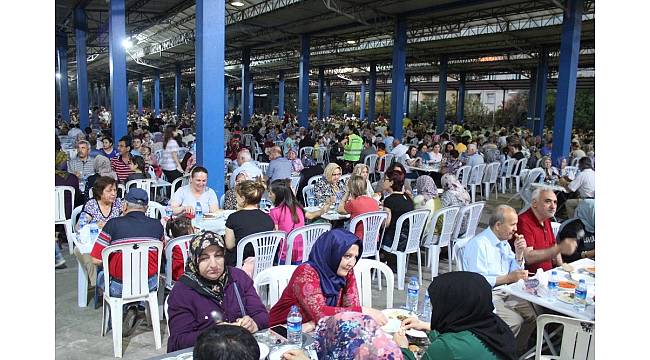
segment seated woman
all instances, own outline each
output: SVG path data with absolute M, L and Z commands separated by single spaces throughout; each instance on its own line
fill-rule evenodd
M 317 204 L 322 204 L 334 196 L 338 201 L 342 198 L 344 190 L 343 182 L 340 180 L 342 173 L 341 167 L 337 163 L 330 162 L 325 168 L 322 177 L 318 179 L 314 185 L 314 196 L 315 194 Z
M 443 167 L 441 168 L 441 172 L 445 174 L 455 174 L 458 169 L 463 166 L 462 162 L 459 158 L 459 152 L 456 150 L 451 150 L 447 158 L 443 163 Z
M 376 195 L 373 190 L 372 185 L 369 179 L 369 169 L 367 165 L 359 163 L 354 166 L 352 174 L 362 176 L 366 183 L 366 195 L 372 198 L 379 198 L 378 194 Z
M 458 271 L 442 274 L 435 278 L 428 289 L 432 306 L 431 323 L 426 323 L 414 317 L 403 320 L 402 325 L 405 329 L 415 329 L 428 332 L 428 336 L 431 343 L 421 359 L 425 360 L 434 359 L 446 359 L 465 360 L 516 359 L 515 338 L 508 325 L 493 312 L 494 308 L 492 301 L 492 289 L 490 285 L 482 275 L 471 272 Z M 414 354 L 408 348 L 408 342 L 403 329 L 394 334 L 394 341 L 401 347 L 406 359 L 415 359 Z
M 104 176 L 110 177 L 117 180 L 117 175 L 112 169 L 110 161 L 108 158 L 102 155 L 97 155 L 93 161 L 94 174 L 89 176 L 86 183 L 85 194 L 88 199 L 89 195 L 89 189 L 93 188 L 95 182 L 97 178 Z
M 285 231 L 288 234 L 295 229 L 305 226 L 305 218 L 310 220 L 320 217 L 328 211 L 330 206 L 329 201 L 324 204 L 322 208 L 317 211 L 311 212 L 305 212 L 299 203 L 287 179 L 279 179 L 272 182 L 269 191 L 269 199 L 273 202 L 274 207 L 269 214 L 275 225 L 275 230 Z M 303 263 L 303 248 L 302 237 L 298 236 L 294 241 L 291 257 L 292 264 L 297 265 Z M 284 238 L 279 245 L 279 264 L 285 264 L 288 248 L 288 243 Z
M 141 156 L 132 156 L 130 166 L 132 173 L 126 179 L 125 184 L 132 180 L 149 179 L 151 175 L 147 171 L 147 169 L 144 158 Z
M 353 268 L 362 252 L 362 242 L 351 232 L 341 229 L 333 229 L 322 234 L 316 241 L 309 256 L 309 260 L 296 268 L 288 284 L 277 303 L 273 307 L 270 312 L 269 326 L 286 323 L 287 317 L 292 305 L 297 305 L 302 316 L 303 324 L 311 323 L 303 326 L 303 330 L 308 331 L 314 328 L 315 324 L 323 317 L 346 311 L 362 312 L 369 315 L 383 326 L 387 321 L 384 315 L 379 311 L 371 308 L 361 307 Z
M 408 149 L 406 154 L 399 160 L 404 166 L 406 170 L 406 178 L 411 179 L 417 179 L 417 174 L 409 168 L 415 166 L 422 166 L 422 160 L 416 156 L 417 152 L 417 146 L 410 146 Z
M 183 236 L 194 234 L 196 230 L 192 224 L 190 218 L 182 214 L 181 216 L 173 217 L 166 222 L 165 231 L 170 240 Z M 177 281 L 184 272 L 185 265 L 183 259 L 182 251 L 186 251 L 188 249 L 183 249 L 179 246 L 175 246 L 172 250 L 172 281 Z
M 550 157 L 546 156 L 544 156 L 541 161 L 540 163 L 541 167 L 544 172 L 544 181 L 556 181 L 560 178 L 559 177 L 556 171 L 552 166 L 552 162 Z
M 438 193 L 436 185 L 433 179 L 427 175 L 419 176 L 416 181 L 417 196 L 413 200 L 415 209 L 427 209 L 431 211 L 427 220 L 425 229 L 423 234 L 428 234 L 431 229 L 430 226 L 435 226 L 438 234 L 443 223 L 439 220 L 438 224 L 432 225 L 431 222 L 434 213 L 438 210 L 442 208 L 442 203 L 438 197 Z
M 292 166 L 294 172 L 301 172 L 304 168 L 303 164 L 301 160 L 302 159 L 297 158 L 297 153 L 295 149 L 290 149 L 288 152 L 287 159 L 291 162 Z
M 189 184 L 181 187 L 175 191 L 171 198 L 170 203 L 174 214 L 194 214 L 196 204 L 200 203 L 203 212 L 215 213 L 219 208 L 218 200 L 215 192 L 211 188 L 207 187 L 208 173 L 207 169 L 197 165 L 191 172 Z
M 235 190 L 234 188 L 226 191 L 224 198 L 223 206 L 224 210 L 237 210 L 237 202 Z M 252 180 L 248 176 L 246 172 L 240 172 L 235 179 L 235 186 L 245 180 Z
M 193 346 L 202 332 L 215 325 L 214 317 L 220 317 L 224 322 L 240 326 L 252 333 L 268 327 L 269 314 L 257 294 L 252 281 L 244 272 L 236 268 L 224 264 L 224 242 L 221 236 L 213 232 L 206 231 L 197 235 L 190 244 L 190 256 L 186 270 L 172 289 L 168 299 L 168 309 L 170 334 L 166 351 L 171 352 Z
M 559 230 L 556 239 L 559 242 L 567 238 L 575 238 L 577 242 L 577 247 L 575 253 L 571 255 L 562 255 L 563 262 L 567 263 L 576 261 L 582 258 L 595 258 L 595 199 L 584 199 L 579 202 L 575 212 L 577 218 L 572 219 L 563 224 Z
M 369 212 L 379 211 L 378 201 L 367 195 L 367 180 L 358 175 L 352 175 L 347 184 L 346 191 L 338 208 L 339 213 L 351 215 L 351 219 Z M 363 224 L 360 221 L 355 228 L 355 234 L 359 239 L 363 240 L 364 234 Z
M 383 200 L 383 210 L 388 212 L 388 217 L 386 221 L 388 223 L 384 235 L 383 245 L 391 247 L 393 244 L 397 221 L 400 216 L 410 211 L 414 210 L 414 204 L 411 196 L 403 191 L 404 185 L 405 175 L 399 168 L 395 167 L 392 171 L 385 174 L 384 187 L 392 191 L 390 195 Z M 409 226 L 408 220 L 403 223 L 399 237 L 399 243 L 396 250 L 403 251 L 407 245 Z
M 259 204 L 265 189 L 264 185 L 259 181 L 245 180 L 235 187 L 236 194 L 239 210 L 230 215 L 226 221 L 225 237 L 226 251 L 225 259 L 226 265 L 235 266 L 237 259 L 237 245 L 246 236 L 257 233 L 274 230 L 275 226 L 271 217 L 259 209 Z M 248 244 L 243 251 L 244 267 L 247 273 L 252 274 L 255 254 L 252 244 Z

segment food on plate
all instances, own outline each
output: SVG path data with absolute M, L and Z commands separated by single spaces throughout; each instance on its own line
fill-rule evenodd
M 563 263 L 561 266 L 564 271 L 569 272 L 573 272 L 575 270 L 573 266 L 567 263 Z
M 583 268 L 589 273 L 595 274 L 595 266 L 590 266 L 588 267 Z
M 416 353 L 420 351 L 420 347 L 416 345 L 412 345 L 414 344 L 410 345 L 409 344 L 408 348 L 411 352 Z
M 574 283 L 566 281 L 560 281 L 559 284 L 559 288 L 566 289 L 575 289 L 576 287 L 576 285 Z
M 401 321 L 402 321 L 408 318 L 408 316 L 402 315 L 397 315 L 396 318 Z

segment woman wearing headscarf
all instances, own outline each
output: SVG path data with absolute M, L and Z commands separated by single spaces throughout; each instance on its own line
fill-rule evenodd
M 416 181 L 417 196 L 413 199 L 416 210 L 421 209 L 426 209 L 430 210 L 426 225 L 424 234 L 427 234 L 431 229 L 431 221 L 435 212 L 443 207 L 438 195 L 437 187 L 432 177 L 427 175 L 423 175 L 418 177 Z
M 444 207 L 451 206 L 463 206 L 468 205 L 471 201 L 471 197 L 469 193 L 462 185 L 459 181 L 454 174 L 449 173 L 442 176 L 441 181 L 442 186 L 444 190 L 440 197 L 440 201 Z
M 190 244 L 190 255 L 184 273 L 174 285 L 168 299 L 169 328 L 170 332 L 167 351 L 171 352 L 193 346 L 201 333 L 214 325 L 217 320 L 244 327 L 252 333 L 268 327 L 269 316 L 254 287 L 252 279 L 241 270 L 224 264 L 224 242 L 221 236 L 213 232 L 205 231 L 195 236 Z
M 352 233 L 343 229 L 333 229 L 322 234 L 316 241 L 309 256 L 308 261 L 297 267 L 280 298 L 270 311 L 270 326 L 286 323 L 287 316 L 292 306 L 297 305 L 302 316 L 303 324 L 311 323 L 303 328 L 311 330 L 317 321 L 324 317 L 347 311 L 361 312 L 369 315 L 383 326 L 387 321 L 385 316 L 378 310 L 361 306 L 356 284 L 353 268 L 362 252 L 362 242 Z
M 97 155 L 93 161 L 93 166 L 95 174 L 91 175 L 87 178 L 86 189 L 86 195 L 88 195 L 88 190 L 93 187 L 95 182 L 97 178 L 104 176 L 110 177 L 117 180 L 117 174 L 113 170 L 111 166 L 110 159 L 105 156 L 101 155 Z
M 404 358 L 402 352 L 395 342 L 380 327 L 370 316 L 353 312 L 342 312 L 342 313 L 320 319 L 314 335 L 314 343 L 318 359 L 323 360 L 345 359 L 350 360 L 400 360 Z M 282 355 L 284 359 L 297 360 L 308 359 L 301 350 L 291 350 Z
M 422 360 L 437 359 L 471 360 L 478 359 L 484 360 L 501 359 L 512 360 L 516 359 L 515 338 L 507 324 L 493 312 L 494 308 L 492 301 L 492 290 L 490 285 L 482 275 L 476 273 L 460 271 L 447 273 L 437 276 L 428 288 L 432 309 L 431 320 L 430 324 L 414 318 L 405 319 L 401 325 L 406 329 L 416 329 L 429 332 L 428 336 L 431 343 L 421 358 Z M 408 342 L 402 329 L 394 335 L 395 342 L 401 347 L 406 359 L 415 359 L 413 353 L 408 350 Z
M 595 258 L 595 199 L 581 199 L 575 211 L 576 218 L 568 220 L 561 226 L 558 232 L 557 241 L 561 241 L 566 238 L 575 238 L 577 242 L 577 248 L 573 255 L 562 255 L 563 262 L 568 263 L 584 258 Z

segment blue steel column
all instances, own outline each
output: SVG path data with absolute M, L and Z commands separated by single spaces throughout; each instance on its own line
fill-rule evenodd
M 368 114 L 368 122 L 371 123 L 374 121 L 375 117 L 376 92 L 376 66 L 375 62 L 370 64 L 369 85 L 369 91 Z
M 252 75 L 251 74 L 248 88 L 249 102 L 249 117 L 253 115 L 254 111 L 254 83 Z
M 539 60 L 536 77 L 536 88 L 535 93 L 536 97 L 535 104 L 535 118 L 540 120 L 535 121 L 533 131 L 534 135 L 540 135 L 543 133 L 545 113 L 547 80 L 548 70 L 548 51 L 545 49 L 541 49 L 539 56 Z
M 323 109 L 324 101 L 323 97 L 324 93 L 324 67 L 320 65 L 319 69 L 318 78 L 318 83 L 317 106 L 317 119 L 320 119 L 319 120 L 323 118 Z
M 552 158 L 554 163 L 562 156 L 566 156 L 569 154 L 575 102 L 576 82 L 580 45 L 580 39 L 581 25 L 583 10 L 583 2 L 576 0 L 567 0 L 565 4 L 561 41 L 558 84 L 555 111 L 555 116 L 553 134 L 553 141 Z
M 111 98 L 110 102 L 112 106 L 112 134 L 114 139 L 118 139 L 127 134 L 127 99 L 126 62 L 126 56 L 122 41 L 126 38 L 125 27 L 125 0 L 111 0 L 109 6 L 109 61 Z
M 466 79 L 466 75 L 464 72 L 460 74 L 459 87 L 457 101 L 457 123 L 464 124 L 464 113 L 465 91 Z
M 76 46 L 76 54 L 77 86 L 77 102 L 79 113 L 79 125 L 80 129 L 84 129 L 89 126 L 89 114 L 88 91 L 86 44 L 86 39 L 87 25 L 85 11 L 77 6 L 74 10 L 75 36 Z
M 68 46 L 67 41 L 67 37 L 64 33 L 64 35 L 60 37 L 60 43 L 57 49 L 58 62 L 60 78 L 59 80 L 60 107 L 62 118 L 66 123 L 70 123 L 69 106 L 68 81 L 67 54 L 67 50 Z
M 224 162 L 225 155 L 224 146 L 224 102 L 225 28 L 225 5 L 219 1 L 203 0 L 196 0 L 196 38 L 195 42 L 196 64 L 196 71 L 195 75 L 196 83 L 196 141 L 197 163 L 207 168 L 211 175 L 208 184 L 219 196 L 225 193 L 225 185 Z
M 154 81 L 153 93 L 154 109 L 154 113 L 156 117 L 160 116 L 160 83 L 160 74 L 159 70 L 155 70 Z
M 407 117 L 411 116 L 410 115 L 409 103 L 410 97 L 410 76 L 406 76 L 405 78 L 404 97 L 404 111 Z
M 324 117 L 326 118 L 330 116 L 331 110 L 331 84 L 329 78 L 325 83 L 324 98 Z
M 143 81 L 141 76 L 138 80 L 137 91 L 138 100 L 137 101 L 138 111 L 139 115 L 143 115 L 143 88 Z
M 365 94 L 366 88 L 365 90 L 366 83 L 366 79 L 364 78 L 361 83 L 360 96 L 360 119 L 362 122 L 365 117 L 365 98 L 366 98 Z
M 439 72 L 439 80 L 438 103 L 438 116 L 436 129 L 436 133 L 439 134 L 443 133 L 445 128 L 446 102 L 447 80 L 447 71 L 448 59 L 447 55 L 442 55 L 440 59 Z
M 284 71 L 280 70 L 279 74 L 278 93 L 278 117 L 282 119 L 284 117 L 285 109 L 285 88 Z
M 242 82 L 241 101 L 241 117 L 242 125 L 246 126 L 250 118 L 250 110 L 249 105 L 250 97 L 249 93 L 250 69 L 250 49 L 242 49 L 242 74 L 241 78 Z
M 395 24 L 392 69 L 391 107 L 391 128 L 396 139 L 402 139 L 403 126 L 402 123 L 404 112 L 403 106 L 406 58 L 407 22 L 406 18 L 399 16 Z
M 307 128 L 309 127 L 308 117 L 309 109 L 309 79 L 310 57 L 310 36 L 306 34 L 302 34 L 300 37 L 301 49 L 299 67 L 299 78 L 298 109 L 298 116 L 299 126 Z
M 528 96 L 528 111 L 527 126 L 532 132 L 534 129 L 535 108 L 536 94 L 536 83 L 537 73 L 535 69 L 531 69 L 530 85 Z
M 180 64 L 176 64 L 175 75 L 175 81 L 174 104 L 174 108 L 176 115 L 180 115 L 182 108 L 181 103 L 182 105 L 182 96 L 181 73 L 181 68 Z

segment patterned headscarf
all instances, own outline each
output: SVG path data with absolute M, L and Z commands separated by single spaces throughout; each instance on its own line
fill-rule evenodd
M 93 164 L 95 172 L 101 176 L 107 176 L 117 180 L 117 175 L 112 169 L 110 161 L 106 156 L 101 155 L 97 155 L 94 159 Z
M 471 198 L 468 192 L 462 185 L 456 177 L 455 175 L 449 173 L 442 176 L 441 181 L 444 190 L 448 191 L 452 194 L 458 199 L 466 204 L 470 204 Z
M 221 235 L 210 231 L 204 231 L 195 236 L 190 243 L 189 256 L 185 271 L 179 280 L 199 293 L 207 297 L 212 298 L 220 305 L 222 304 L 224 295 L 224 289 L 228 279 L 228 269 L 224 265 L 224 271 L 220 278 L 215 281 L 209 280 L 201 276 L 199 272 L 199 259 L 204 250 L 210 246 L 215 245 L 219 247 L 225 251 L 224 241 Z
M 404 358 L 400 348 L 380 327 L 370 316 L 355 312 L 343 312 L 332 316 L 321 318 L 318 323 L 314 337 L 318 360 L 342 359 L 387 360 L 395 360 Z
M 438 194 L 437 193 L 437 187 L 434 181 L 430 176 L 426 175 L 421 175 L 423 176 L 418 177 L 416 181 L 416 187 L 418 194 L 423 196 L 425 203 L 433 198 L 437 198 Z
M 66 163 L 68 159 L 68 155 L 63 151 L 58 151 L 55 155 L 55 174 L 60 177 L 65 178 L 68 176 L 68 172 L 64 171 L 63 168 Z

